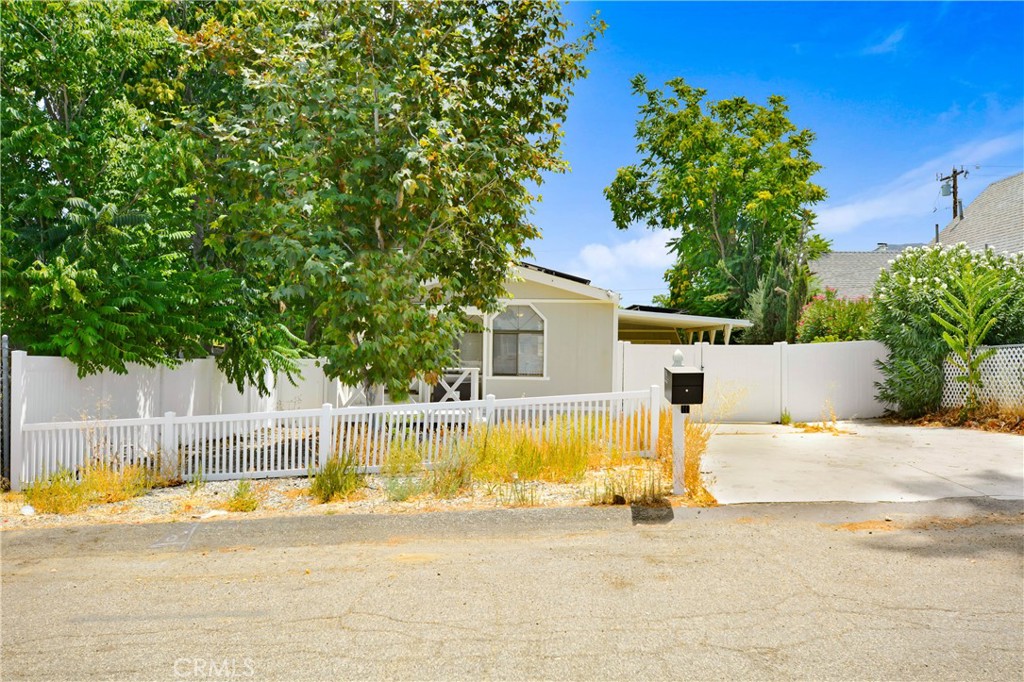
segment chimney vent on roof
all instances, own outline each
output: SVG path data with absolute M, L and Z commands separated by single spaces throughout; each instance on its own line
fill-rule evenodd
M 879 242 L 878 241 L 876 250 L 879 251 L 883 251 L 887 250 L 888 246 L 888 243 L 884 242 Z

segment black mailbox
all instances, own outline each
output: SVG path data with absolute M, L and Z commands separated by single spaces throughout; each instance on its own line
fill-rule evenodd
M 671 405 L 694 405 L 703 403 L 704 381 L 704 373 L 695 367 L 665 367 L 664 381 L 665 397 Z

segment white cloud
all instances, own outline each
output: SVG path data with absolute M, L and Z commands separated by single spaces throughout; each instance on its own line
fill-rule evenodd
M 904 26 L 896 29 L 880 42 L 868 46 L 861 51 L 861 55 L 876 55 L 890 53 L 895 51 L 904 38 L 906 33 L 906 27 Z
M 960 160 L 966 159 L 973 163 L 980 163 L 1024 146 L 1024 142 L 1018 134 L 1011 134 L 1000 137 L 972 142 L 957 148 L 942 156 L 931 159 L 904 173 L 892 181 L 875 187 L 852 200 L 836 205 L 827 205 L 818 212 L 817 229 L 824 235 L 849 232 L 859 227 L 884 220 L 925 216 L 931 213 L 938 188 L 934 178 L 936 172 L 950 169 Z
M 675 260 L 667 244 L 673 233 L 664 230 L 640 232 L 640 228 L 634 228 L 625 234 L 640 234 L 635 238 L 614 244 L 590 243 L 582 247 L 571 265 L 571 271 L 588 278 L 597 286 L 618 291 L 633 290 L 642 285 L 646 288 L 659 287 L 663 273 Z

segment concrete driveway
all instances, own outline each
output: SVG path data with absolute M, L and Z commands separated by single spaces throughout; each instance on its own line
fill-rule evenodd
M 805 433 L 791 426 L 752 424 L 722 424 L 711 439 L 702 467 L 714 480 L 710 488 L 720 503 L 848 501 L 853 502 L 918 501 L 957 497 L 987 496 L 1003 499 L 1024 498 L 1024 437 L 964 429 L 901 426 L 868 421 L 838 423 L 844 434 Z

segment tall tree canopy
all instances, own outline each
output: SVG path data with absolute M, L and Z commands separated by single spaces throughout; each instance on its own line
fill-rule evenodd
M 681 77 L 668 82 L 669 93 L 649 88 L 643 75 L 632 79 L 633 93 L 643 97 L 636 129 L 640 162 L 620 169 L 606 192 L 616 225 L 623 230 L 637 222 L 678 233 L 669 242 L 678 259 L 665 277 L 670 293 L 659 302 L 697 314 L 738 317 L 750 297 L 761 284 L 774 292 L 778 282 L 783 290 L 803 289 L 801 278 L 808 255 L 826 250 L 828 244 L 811 233 L 814 215 L 810 208 L 827 196 L 824 189 L 810 181 L 821 166 L 811 159 L 812 131 L 797 129 L 787 116 L 788 109 L 782 96 L 770 96 L 766 107 L 752 103 L 741 97 L 705 103 L 706 91 L 689 85 Z
M 5 4 L 3 13 L 4 239 L 4 323 L 18 344 L 71 357 L 83 371 L 122 369 L 125 362 L 168 363 L 222 346 L 221 365 L 236 381 L 262 378 L 265 364 L 286 369 L 300 345 L 328 359 L 327 372 L 348 382 L 382 383 L 401 394 L 413 376 L 442 369 L 467 322 L 465 306 L 494 310 L 507 272 L 537 232 L 527 217 L 533 199 L 525 184 L 565 167 L 558 151 L 572 84 L 585 75 L 583 60 L 603 26 L 596 24 L 571 41 L 558 3 L 384 3 L 294 2 L 286 4 L 148 3 Z

